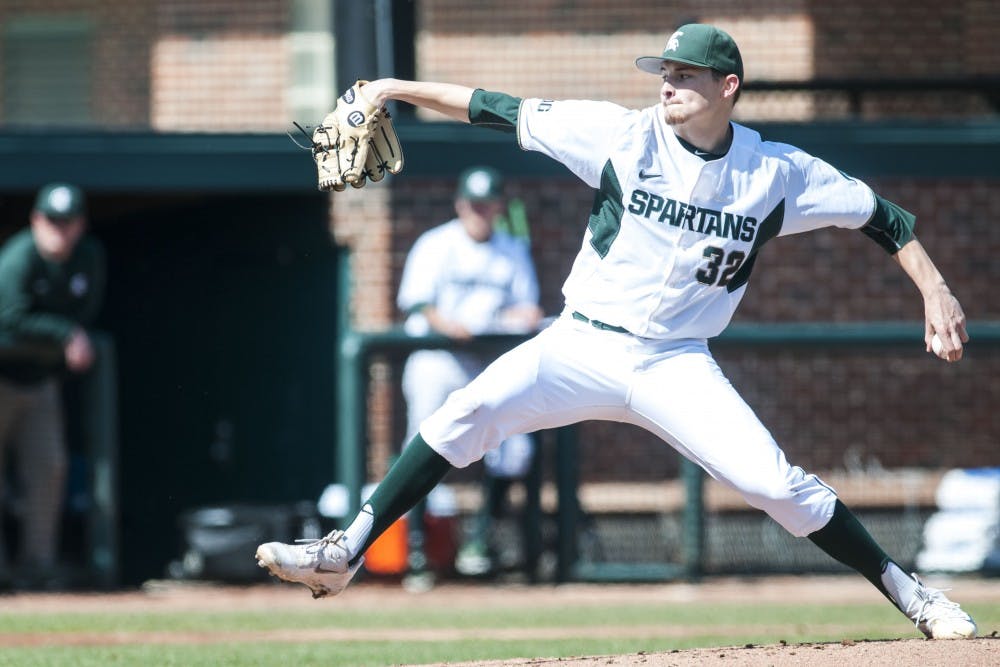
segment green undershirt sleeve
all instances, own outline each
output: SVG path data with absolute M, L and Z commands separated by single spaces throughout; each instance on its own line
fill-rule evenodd
M 913 232 L 916 220 L 915 215 L 893 203 L 875 194 L 875 208 L 869 221 L 861 228 L 862 232 L 874 241 L 890 254 L 894 254 L 913 238 Z
M 511 133 L 516 133 L 518 113 L 521 99 L 504 93 L 486 91 L 481 89 L 475 89 L 469 104 L 469 118 L 471 124 Z

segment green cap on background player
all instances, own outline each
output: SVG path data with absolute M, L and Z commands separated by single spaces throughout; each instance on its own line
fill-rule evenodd
M 659 75 L 663 61 L 673 61 L 713 69 L 726 75 L 736 74 L 742 84 L 744 75 L 742 58 L 736 43 L 730 35 L 714 26 L 702 24 L 687 24 L 678 28 L 670 37 L 661 56 L 649 56 L 637 58 L 635 63 L 640 70 Z
M 456 198 L 472 201 L 482 201 L 499 199 L 503 197 L 503 178 L 497 170 L 490 167 L 479 166 L 466 169 L 459 177 Z
M 85 215 L 85 199 L 81 190 L 76 186 L 64 183 L 52 183 L 42 187 L 37 194 L 34 209 L 53 220 L 66 220 Z

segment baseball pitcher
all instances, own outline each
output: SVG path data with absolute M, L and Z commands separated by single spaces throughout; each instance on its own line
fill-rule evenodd
M 565 311 L 553 325 L 500 358 L 420 425 L 420 431 L 350 525 L 306 546 L 266 543 L 257 550 L 258 562 L 278 577 L 310 586 L 316 596 L 340 593 L 357 570 L 370 543 L 449 471 L 479 459 L 510 435 L 595 419 L 628 422 L 649 430 L 796 536 L 807 537 L 825 552 L 861 573 L 930 639 L 975 637 L 976 624 L 957 604 L 902 570 L 880 547 L 826 483 L 792 463 L 719 369 L 705 341 L 724 330 L 745 292 L 761 248 L 772 238 L 833 226 L 862 231 L 890 254 L 919 289 L 924 301 L 926 350 L 936 334 L 942 341 L 938 355 L 951 363 L 960 360 L 967 337 L 963 310 L 913 232 L 915 216 L 825 162 L 793 146 L 762 140 L 758 133 L 731 121 L 744 76 L 741 54 L 730 35 L 710 25 L 687 24 L 673 32 L 661 55 L 637 58 L 637 67 L 660 78 L 658 103 L 638 111 L 607 102 L 530 99 L 443 83 L 376 80 L 361 89 L 375 106 L 394 99 L 443 112 L 456 120 L 512 133 L 521 147 L 556 159 L 596 191 L 579 252 L 564 285 Z

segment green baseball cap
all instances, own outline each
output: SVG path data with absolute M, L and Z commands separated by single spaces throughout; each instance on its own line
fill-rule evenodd
M 640 70 L 659 75 L 663 61 L 673 61 L 701 67 L 707 67 L 726 75 L 736 74 L 742 84 L 744 76 L 743 63 L 738 47 L 730 35 L 718 28 L 704 24 L 685 24 L 677 29 L 669 38 L 661 56 L 649 56 L 637 58 L 635 63 Z
M 51 183 L 42 187 L 37 194 L 34 208 L 50 219 L 60 220 L 78 217 L 86 214 L 85 198 L 81 190 L 77 186 L 65 183 Z
M 504 185 L 503 178 L 497 170 L 491 167 L 481 166 L 476 166 L 463 171 L 459 177 L 456 198 L 472 201 L 480 201 L 493 200 L 502 198 Z

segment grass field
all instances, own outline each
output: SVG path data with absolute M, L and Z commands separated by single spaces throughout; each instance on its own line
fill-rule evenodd
M 337 599 L 313 601 L 303 587 L 266 585 L 245 588 L 194 586 L 107 595 L 57 596 L 10 596 L 0 599 L 0 665 L 92 666 L 123 665 L 393 665 L 524 658 L 645 654 L 706 647 L 834 642 L 921 637 L 902 616 L 855 578 L 788 579 L 732 580 L 702 585 L 600 586 L 445 586 L 421 595 L 404 594 L 397 586 L 366 583 L 354 586 Z M 987 580 L 956 583 L 953 593 L 977 619 L 982 637 L 1000 628 L 1000 582 Z

